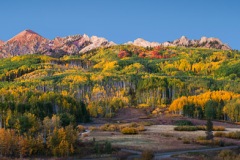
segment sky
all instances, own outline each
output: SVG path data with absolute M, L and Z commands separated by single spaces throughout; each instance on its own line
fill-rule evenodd
M 240 0 L 0 0 L 0 39 L 6 41 L 18 33 L 26 29 L 30 29 L 49 39 L 52 39 L 57 36 L 65 36 L 79 34 L 86 34 L 90 36 L 94 35 L 105 38 L 116 43 L 124 43 L 128 41 L 132 41 L 137 38 L 142 38 L 151 41 L 161 42 L 172 41 L 184 35 L 190 39 L 199 39 L 203 36 L 212 37 L 216 37 L 229 45 L 234 49 L 240 50 Z

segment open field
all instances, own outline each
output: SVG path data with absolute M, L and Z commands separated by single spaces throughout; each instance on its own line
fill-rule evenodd
M 146 126 L 146 131 L 139 133 L 141 134 L 133 135 L 123 135 L 123 134 L 119 132 L 99 131 L 93 131 L 89 133 L 89 135 L 83 138 L 83 141 L 90 141 L 94 138 L 98 141 L 107 141 L 111 142 L 114 147 L 129 149 L 140 150 L 138 151 L 151 150 L 157 152 L 176 151 L 190 149 L 194 149 L 205 148 L 206 146 L 199 145 L 192 142 L 198 137 L 201 136 L 205 136 L 205 131 L 195 131 L 191 132 L 185 131 L 174 131 L 174 125 L 153 125 L 151 126 Z M 240 129 L 238 128 L 226 128 L 225 132 L 240 131 Z M 240 143 L 236 140 L 232 140 L 228 139 L 227 141 L 233 143 Z M 189 141 L 190 142 L 185 142 L 185 141 Z M 185 144 L 185 143 L 189 143 L 190 144 Z

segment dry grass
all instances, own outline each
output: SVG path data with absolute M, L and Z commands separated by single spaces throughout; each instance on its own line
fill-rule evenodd
M 234 132 L 230 132 L 226 133 L 222 132 L 217 132 L 213 135 L 216 137 L 224 137 L 234 139 L 240 139 L 240 132 L 238 131 Z
M 177 137 L 181 137 L 179 135 L 185 135 L 180 132 L 176 132 L 180 134 L 176 134 L 175 135 L 176 131 L 173 130 L 174 126 L 155 125 L 153 126 L 144 126 L 147 130 L 136 135 L 124 135 L 118 132 L 113 132 L 115 133 L 108 131 L 95 131 L 90 133 L 89 137 L 85 137 L 90 141 L 91 141 L 93 137 L 98 141 L 103 141 L 107 140 L 112 143 L 113 146 L 116 147 L 132 149 L 137 150 L 146 150 L 159 151 L 161 152 L 166 151 L 179 150 L 190 149 L 194 149 L 201 148 L 202 146 L 195 144 L 191 143 L 189 144 L 185 144 L 184 145 L 183 140 L 177 140 Z

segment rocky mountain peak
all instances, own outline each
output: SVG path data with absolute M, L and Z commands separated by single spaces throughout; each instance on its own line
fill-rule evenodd
M 138 46 L 146 47 L 148 46 L 152 47 L 159 46 L 159 45 L 167 47 L 168 46 L 175 46 L 192 47 L 198 47 L 207 48 L 218 49 L 227 50 L 231 50 L 231 49 L 227 44 L 223 44 L 218 38 L 212 38 L 214 37 L 209 38 L 205 37 L 201 37 L 201 39 L 199 40 L 190 40 L 185 36 L 183 36 L 171 42 L 169 41 L 161 43 L 155 42 L 149 42 L 141 38 L 136 39 L 134 42 L 128 42 L 125 44 L 130 44 Z
M 181 38 L 173 41 L 173 44 L 179 46 L 189 46 L 191 42 L 187 37 L 183 36 Z
M 50 40 L 46 39 L 35 32 L 31 30 L 24 30 L 9 40 L 7 41 L 1 46 L 0 51 L 1 57 L 14 56 L 24 54 L 31 54 L 44 51 L 45 49 L 46 51 L 47 44 L 50 42 L 48 41 Z
M 57 56 L 61 56 L 67 54 L 67 55 L 72 54 L 76 54 L 80 52 L 86 52 L 93 49 L 100 47 L 106 47 L 111 46 L 116 44 L 112 42 L 110 42 L 104 38 L 100 38 L 96 36 L 92 36 L 90 39 L 86 34 L 82 35 L 75 35 L 64 37 L 57 37 L 52 40 L 49 40 L 43 37 L 37 33 L 31 30 L 28 29 L 21 32 L 0 46 L 0 57 L 5 57 L 26 54 L 41 53 L 43 54 Z
M 184 41 L 188 41 L 188 38 L 185 36 L 181 36 L 180 40 Z
M 200 44 L 204 43 L 208 41 L 208 38 L 204 36 L 202 37 L 201 37 L 199 42 Z
M 231 49 L 228 45 L 223 43 L 220 39 L 212 37 L 209 38 L 205 37 L 201 37 L 201 39 L 200 39 L 198 44 L 202 47 L 209 48 L 221 49 L 226 50 L 231 50 Z
M 35 39 L 42 40 L 48 40 L 42 37 L 42 36 L 35 32 L 31 30 L 27 29 L 28 30 L 25 30 L 21 32 L 6 42 L 21 41 L 27 41 Z

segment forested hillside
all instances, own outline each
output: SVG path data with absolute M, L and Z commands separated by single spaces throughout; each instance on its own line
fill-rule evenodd
M 87 120 L 81 116 L 82 112 L 76 111 L 86 106 L 87 109 L 92 117 L 112 117 L 117 109 L 124 107 L 150 107 L 153 109 L 170 105 L 174 100 L 183 96 L 193 96 L 212 91 L 225 91 L 229 94 L 240 94 L 240 88 L 239 82 L 240 72 L 240 53 L 237 51 L 225 51 L 208 49 L 171 47 L 165 48 L 161 47 L 149 48 L 145 48 L 127 45 L 122 45 L 106 48 L 102 48 L 79 55 L 54 58 L 43 55 L 26 55 L 3 59 L 0 61 L 1 97 L 1 109 L 7 113 L 10 109 L 15 115 L 18 112 L 23 113 L 26 111 L 34 114 L 41 119 L 52 114 L 62 114 L 60 113 L 78 114 L 73 117 L 79 122 Z M 225 99 L 221 96 L 218 100 Z

